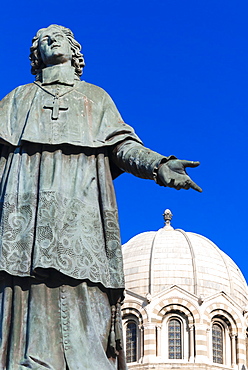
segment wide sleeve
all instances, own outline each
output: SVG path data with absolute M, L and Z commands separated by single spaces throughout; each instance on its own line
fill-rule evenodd
M 116 166 L 122 170 L 122 171 L 130 173 L 138 177 L 146 179 L 156 179 L 157 172 L 159 165 L 166 162 L 171 159 L 175 159 L 177 157 L 171 156 L 167 157 L 155 152 L 150 149 L 145 147 L 141 144 L 135 141 L 131 140 L 126 140 L 114 148 L 112 152 L 112 160 Z
M 100 91 L 101 95 L 101 104 L 93 104 L 96 111 L 95 118 L 94 122 L 98 122 L 98 118 L 100 118 L 99 122 L 96 126 L 98 130 L 95 135 L 95 139 L 100 145 L 109 146 L 114 146 L 128 139 L 135 141 L 142 144 L 142 142 L 135 132 L 133 128 L 124 121 L 120 113 L 111 97 L 105 91 L 101 89 Z M 98 96 L 96 93 L 95 95 L 96 99 Z M 98 95 L 99 93 L 99 87 L 98 89 Z M 100 97 L 98 99 L 100 102 Z

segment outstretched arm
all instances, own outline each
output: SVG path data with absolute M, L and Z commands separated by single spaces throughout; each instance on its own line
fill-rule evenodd
M 164 186 L 173 187 L 177 189 L 185 188 L 186 189 L 192 188 L 201 192 L 201 188 L 193 182 L 187 174 L 185 170 L 186 167 L 195 167 L 199 165 L 199 162 L 194 162 L 176 159 L 174 156 L 166 157 L 155 152 L 132 140 L 126 140 L 115 147 L 112 153 L 112 159 L 115 164 L 124 171 L 134 174 L 136 176 L 147 179 L 154 179 L 159 185 Z

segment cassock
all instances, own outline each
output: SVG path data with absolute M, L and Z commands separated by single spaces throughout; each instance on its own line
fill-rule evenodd
M 16 370 L 22 369 L 85 370 L 109 370 L 117 367 L 113 358 L 117 352 L 122 354 L 120 306 L 124 285 L 121 247 L 116 202 L 112 180 L 124 171 L 130 172 L 137 176 L 152 179 L 154 170 L 162 162 L 169 159 L 144 147 L 132 128 L 124 123 L 113 101 L 105 91 L 98 87 L 80 80 L 75 76 L 73 67 L 54 67 L 43 69 L 42 81 L 18 87 L 3 99 L 0 105 L 0 135 L 1 139 L 0 182 L 0 269 L 1 273 L 0 308 L 0 369 Z M 126 369 L 124 358 L 119 361 L 119 369 Z

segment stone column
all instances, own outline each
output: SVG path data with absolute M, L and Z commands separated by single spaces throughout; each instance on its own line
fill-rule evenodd
M 143 325 L 141 325 L 139 326 L 140 334 L 140 344 L 139 349 L 140 353 L 139 353 L 141 361 L 141 363 L 144 357 L 144 329 Z
M 156 326 L 157 330 L 157 356 L 161 356 L 161 325 L 158 325 Z
M 231 334 L 231 345 L 232 361 L 231 359 L 232 363 L 232 366 L 233 368 L 236 367 L 237 362 L 237 358 L 236 343 L 236 339 L 237 335 L 235 334 Z
M 194 362 L 194 346 L 195 342 L 194 337 L 194 325 L 190 325 L 189 328 L 189 362 Z
M 211 332 L 210 328 L 207 328 L 206 330 L 206 334 L 207 350 L 207 356 L 211 363 L 213 360 L 213 354 L 212 343 L 212 339 L 210 342 L 210 336 Z

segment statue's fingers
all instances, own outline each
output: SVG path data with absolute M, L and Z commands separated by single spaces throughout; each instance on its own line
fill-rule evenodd
M 195 182 L 191 180 L 190 185 L 191 188 L 199 192 L 202 192 L 202 190 Z
M 183 189 L 187 190 L 190 189 L 191 185 L 188 183 L 186 183 L 183 187 Z
M 182 163 L 184 167 L 189 167 L 194 168 L 200 165 L 200 162 L 199 161 L 195 161 L 181 160 L 181 164 Z
M 191 181 L 190 179 L 188 180 L 184 181 L 186 182 L 176 181 L 174 182 L 174 186 L 176 190 L 184 189 L 187 190 L 191 188 Z
M 167 183 L 167 186 L 171 188 L 176 188 L 174 179 L 170 179 Z
M 185 189 L 189 189 L 190 187 L 190 183 L 189 185 L 188 181 L 183 182 L 179 180 L 176 179 L 172 181 L 172 187 L 176 189 L 176 190 Z
M 180 182 L 176 180 L 172 180 L 171 184 L 173 185 L 171 186 L 177 190 L 180 190 L 182 187 Z

